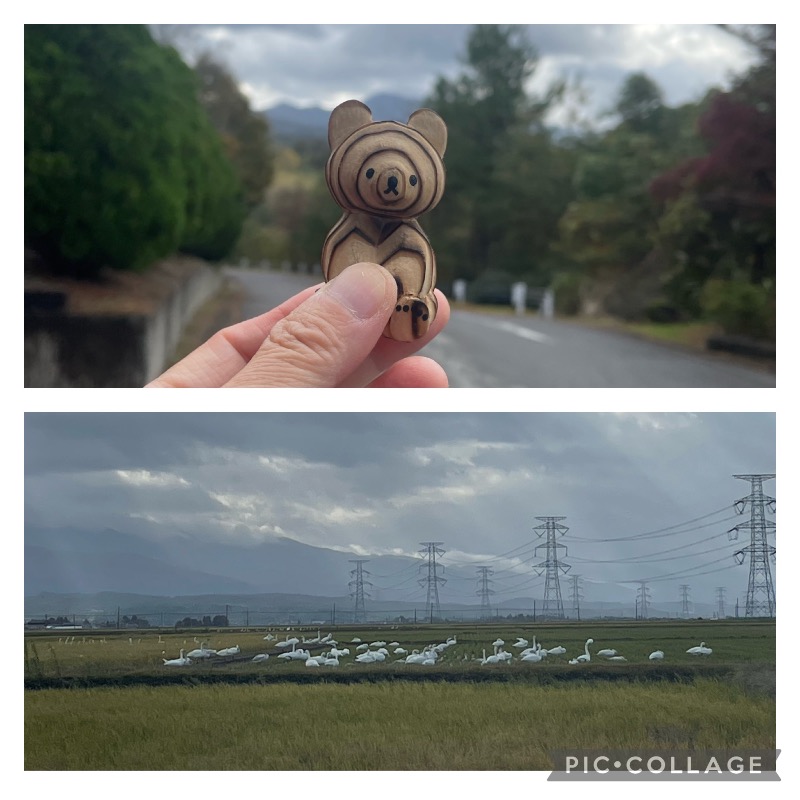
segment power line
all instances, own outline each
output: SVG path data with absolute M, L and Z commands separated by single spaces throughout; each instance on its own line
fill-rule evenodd
M 574 560 L 584 563 L 601 563 L 622 564 L 631 563 L 636 564 L 653 563 L 690 558 L 711 553 L 721 552 L 728 549 L 727 545 L 693 553 L 672 556 L 668 556 L 661 558 L 633 557 L 626 559 L 613 559 L 603 560 L 585 559 L 577 556 L 573 556 Z M 723 533 L 711 538 L 716 538 L 725 534 L 725 531 Z M 692 545 L 698 544 L 698 542 L 693 542 Z
M 613 559 L 586 559 L 582 558 L 579 560 L 591 563 L 616 563 L 634 560 L 638 560 L 674 552 L 701 544 L 705 542 L 725 536 L 727 532 L 723 531 L 702 539 L 693 541 L 685 544 L 652 553 L 644 554 L 627 558 Z M 572 557 L 577 559 L 580 557 Z
M 709 518 L 729 509 L 729 505 L 720 509 L 682 523 L 643 533 L 620 537 L 598 538 L 594 538 L 572 537 L 574 541 L 604 543 L 620 541 L 628 541 L 666 535 L 675 535 L 688 532 L 719 523 L 711 523 L 693 528 L 687 528 L 684 526 Z M 677 528 L 684 528 L 684 530 L 674 530 Z M 674 533 L 667 533 L 672 530 Z

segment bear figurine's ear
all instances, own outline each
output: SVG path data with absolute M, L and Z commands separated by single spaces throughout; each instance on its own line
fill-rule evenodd
M 438 153 L 443 158 L 447 143 L 447 130 L 445 122 L 437 113 L 430 109 L 424 108 L 413 112 L 408 121 L 408 125 L 421 133 L 430 143 Z
M 364 104 L 356 100 L 348 100 L 336 107 L 331 113 L 328 128 L 328 139 L 331 150 L 335 150 L 349 135 L 358 129 L 372 122 L 371 110 Z

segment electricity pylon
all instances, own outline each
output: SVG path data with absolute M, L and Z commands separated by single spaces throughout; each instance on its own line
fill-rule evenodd
M 648 619 L 648 606 L 650 599 L 650 595 L 646 581 L 639 581 L 640 585 L 639 589 L 637 591 L 637 619 Z
M 561 516 L 542 516 L 535 519 L 543 520 L 543 524 L 533 528 L 539 537 L 546 535 L 546 541 L 542 544 L 536 546 L 534 551 L 538 556 L 538 551 L 544 548 L 546 553 L 545 560 L 534 567 L 539 575 L 545 574 L 545 584 L 542 617 L 564 619 L 563 605 L 559 582 L 559 572 L 567 573 L 571 567 L 558 559 L 558 550 L 563 548 L 565 557 L 567 553 L 566 545 L 557 544 L 557 536 L 562 536 L 570 529 L 559 522 L 567 517 Z
M 738 479 L 749 481 L 751 485 L 751 491 L 749 495 L 737 501 L 733 506 L 738 514 L 744 514 L 746 507 L 750 505 L 750 521 L 733 527 L 728 533 L 731 539 L 736 539 L 740 530 L 750 530 L 750 544 L 735 553 L 734 557 L 740 565 L 748 554 L 751 557 L 745 613 L 745 617 L 771 617 L 775 615 L 775 596 L 773 580 L 770 565 L 770 559 L 776 556 L 776 548 L 768 543 L 767 535 L 775 533 L 775 522 L 766 519 L 766 510 L 775 513 L 775 499 L 763 493 L 763 481 L 775 479 L 775 474 L 748 474 L 732 476 Z
M 475 593 L 481 597 L 481 605 L 480 618 L 483 620 L 489 620 L 492 615 L 490 600 L 490 595 L 496 593 L 489 586 L 491 582 L 490 576 L 495 572 L 490 567 L 484 566 L 478 566 L 476 569 L 478 576 L 479 587 Z
M 690 600 L 689 596 L 690 586 L 685 584 L 680 586 L 682 606 L 681 612 L 683 619 L 688 619 L 690 616 Z
M 371 596 L 364 589 L 365 584 L 371 587 L 372 583 L 364 580 L 364 576 L 371 574 L 363 569 L 363 564 L 368 563 L 368 560 L 349 560 L 356 565 L 355 569 L 350 571 L 351 579 L 348 584 L 351 590 L 350 595 L 354 600 L 354 608 L 353 619 L 354 623 L 362 623 L 366 621 L 365 598 Z
M 417 581 L 422 586 L 427 586 L 426 616 L 432 623 L 434 616 L 441 617 L 438 588 L 440 584 L 444 585 L 446 580 L 438 575 L 439 570 L 444 571 L 444 567 L 436 562 L 437 555 L 442 556 L 445 552 L 440 546 L 443 542 L 421 542 L 424 548 L 418 552 L 427 555 L 427 576 Z M 422 570 L 426 565 L 422 564 L 419 569 Z
M 581 591 L 580 580 L 581 576 L 577 574 L 570 575 L 571 585 L 570 589 L 571 591 L 572 609 L 575 614 L 576 619 L 580 621 L 580 602 L 583 598 Z
M 725 608 L 725 597 L 726 587 L 716 587 L 718 609 L 717 607 L 717 615 L 718 619 L 723 619 L 726 617 Z

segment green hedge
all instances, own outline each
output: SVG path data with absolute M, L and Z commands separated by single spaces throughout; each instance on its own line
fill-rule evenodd
M 25 242 L 41 253 L 56 273 L 92 276 L 105 266 L 120 269 L 138 269 L 178 250 L 212 259 L 224 257 L 238 235 L 243 217 L 240 186 L 218 136 L 197 99 L 196 76 L 173 49 L 157 45 L 144 25 L 25 25 Z
M 704 309 L 710 319 L 718 323 L 726 334 L 743 336 L 764 341 L 774 341 L 776 334 L 776 303 L 774 285 L 760 285 L 739 281 L 729 281 L 713 279 L 706 283 L 703 294 Z

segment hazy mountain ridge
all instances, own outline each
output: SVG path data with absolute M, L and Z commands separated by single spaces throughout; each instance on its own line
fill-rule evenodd
M 270 124 L 272 134 L 278 141 L 290 141 L 300 139 L 326 139 L 328 123 L 331 110 L 318 107 L 308 107 L 304 108 L 285 102 L 261 111 Z M 405 123 L 412 112 L 420 107 L 420 101 L 388 93 L 381 93 L 369 97 L 364 102 L 372 111 L 374 120 L 393 120 Z
M 165 535 L 142 521 L 140 529 L 132 523 L 132 533 L 109 529 L 97 531 L 25 527 L 25 596 L 47 592 L 90 594 L 112 591 L 161 596 L 279 593 L 297 594 L 299 589 L 309 595 L 331 597 L 347 593 L 354 554 L 308 545 L 286 537 L 245 544 L 190 539 L 176 534 Z M 390 575 L 416 567 L 410 559 L 393 556 L 375 556 L 367 564 L 368 571 Z
M 101 609 L 108 613 L 123 605 L 131 613 L 216 613 L 227 605 L 266 611 L 332 609 L 353 609 L 348 585 L 357 555 L 305 544 L 284 537 L 249 545 L 198 540 L 153 529 L 144 523 L 130 532 L 108 529 L 95 531 L 25 527 L 25 581 L 26 613 L 31 599 L 44 595 L 47 600 L 41 605 L 36 602 L 31 613 L 57 613 L 54 597 L 81 598 L 78 604 L 66 602 L 59 613 L 82 613 L 82 609 Z M 394 556 L 372 556 L 364 566 L 369 609 L 382 614 L 395 612 L 413 616 L 415 608 L 424 614 L 426 593 L 417 581 L 424 576 L 425 560 Z M 472 610 L 471 615 L 478 616 L 479 599 L 463 601 L 477 586 L 473 567 L 447 565 L 447 573 L 462 600 L 452 601 L 446 588 L 440 596 L 442 610 Z M 581 603 L 581 616 L 634 616 L 633 602 L 619 602 L 599 591 Z M 542 597 L 516 596 L 501 600 L 502 582 L 493 584 L 498 593 L 491 606 L 500 615 L 542 613 Z M 679 616 L 681 602 L 652 599 L 649 617 Z M 694 602 L 691 616 L 709 616 L 717 609 L 712 603 Z M 105 596 L 109 591 L 118 598 L 102 604 L 85 598 Z M 573 616 L 571 602 L 564 600 L 565 615 Z

